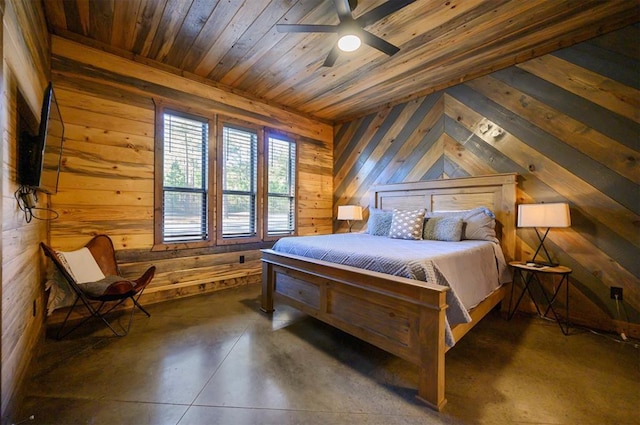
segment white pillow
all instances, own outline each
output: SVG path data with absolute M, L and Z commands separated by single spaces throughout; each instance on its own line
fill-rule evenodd
M 60 260 L 65 266 L 68 272 L 73 276 L 77 283 L 83 283 L 99 281 L 105 278 L 105 276 L 92 255 L 88 248 L 84 247 L 78 250 L 66 252 L 60 251 L 56 252 Z

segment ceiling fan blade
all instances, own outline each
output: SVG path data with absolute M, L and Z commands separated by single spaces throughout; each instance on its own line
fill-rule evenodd
M 278 32 L 285 33 L 338 33 L 338 25 L 324 25 L 302 24 L 276 24 L 276 28 Z
M 340 51 L 337 45 L 338 44 L 336 44 L 329 53 L 322 66 L 328 67 L 332 67 L 335 63 L 338 57 Z
M 400 49 L 392 44 L 364 30 L 360 30 L 362 31 L 358 31 L 358 35 L 364 43 L 379 50 L 387 55 L 391 56 L 398 52 Z
M 364 27 L 368 26 L 393 13 L 414 2 L 416 0 L 391 0 L 386 2 L 357 18 L 356 22 L 359 26 Z
M 334 1 L 336 7 L 337 13 L 341 22 L 345 21 L 349 21 L 353 19 L 352 17 L 350 4 L 349 0 L 334 0 Z

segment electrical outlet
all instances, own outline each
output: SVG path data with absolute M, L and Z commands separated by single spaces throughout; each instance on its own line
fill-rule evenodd
M 623 288 L 621 287 L 610 287 L 610 295 L 611 299 L 617 299 L 618 301 L 622 301 L 623 299 Z
M 241 264 L 245 262 L 245 257 L 244 255 L 240 255 L 239 258 L 239 263 Z

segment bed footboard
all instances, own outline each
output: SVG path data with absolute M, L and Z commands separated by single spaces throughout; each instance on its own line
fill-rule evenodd
M 439 411 L 446 404 L 445 393 L 445 333 L 446 287 L 426 284 L 418 285 L 413 280 L 298 256 L 279 253 L 272 250 L 263 250 L 262 311 L 269 313 L 274 311 L 274 295 L 278 296 L 279 300 L 350 334 L 417 365 L 419 369 L 418 398 Z

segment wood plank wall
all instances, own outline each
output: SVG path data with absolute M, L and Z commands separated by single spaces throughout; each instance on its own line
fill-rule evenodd
M 261 282 L 260 248 L 272 244 L 227 245 L 218 247 L 177 251 L 150 252 L 153 243 L 154 115 L 153 99 L 179 104 L 191 110 L 203 111 L 212 116 L 219 113 L 294 133 L 301 137 L 299 147 L 298 222 L 300 234 L 328 233 L 332 231 L 332 170 L 333 126 L 251 99 L 221 90 L 217 87 L 195 78 L 184 78 L 169 68 L 161 69 L 121 57 L 53 36 L 52 74 L 65 127 L 65 140 L 59 190 L 52 198 L 52 206 L 61 216 L 51 224 L 51 243 L 57 249 L 74 249 L 84 245 L 94 234 L 107 233 L 114 239 L 123 274 L 137 277 L 150 263 L 157 266 L 156 276 L 143 297 L 143 302 L 158 301 L 227 287 Z M 245 263 L 239 264 L 239 255 L 245 255 Z M 49 321 L 59 320 L 59 314 Z
M 0 108 L 0 140 L 2 143 L 0 149 L 0 164 L 4 165 L 4 161 L 5 139 L 4 134 L 6 114 L 7 97 L 4 89 L 5 85 L 4 80 L 4 59 L 0 67 L 0 96 L 2 100 Z M 3 312 L 2 301 L 0 301 L 0 389 L 0 394 L 3 394 L 3 387 L 1 366 L 5 361 L 1 361 L 3 352 L 1 339 L 2 335 Z M 0 58 L 4 58 L 4 48 L 3 39 L 4 41 L 4 24 L 0 30 Z M 4 22 L 4 16 L 5 4 L 4 0 L 0 0 L 0 22 Z M 3 267 L 0 267 L 0 300 L 3 299 L 2 294 L 2 290 L 3 282 L 2 278 L 3 274 Z M 0 188 L 4 188 L 4 170 L 0 175 Z M 0 195 L 0 211 L 3 211 L 4 201 L 4 197 Z M 0 237 L 0 261 L 3 257 L 2 240 Z M 0 415 L 4 411 L 0 397 Z M 0 219 L 0 232 L 2 232 L 4 225 Z
M 546 244 L 558 261 L 573 269 L 570 299 L 570 316 L 572 321 L 601 329 L 640 333 L 640 230 L 640 108 L 639 50 L 640 26 L 632 25 L 618 31 L 470 81 L 414 101 L 389 107 L 366 117 L 337 125 L 335 129 L 334 168 L 335 205 L 352 204 L 367 205 L 369 185 L 376 184 L 509 172 L 517 172 L 521 175 L 518 193 L 518 202 L 569 202 L 573 226 L 568 229 L 552 229 Z M 532 229 L 518 229 L 518 251 L 519 258 L 530 258 L 538 243 Z M 609 286 L 623 287 L 625 304 L 618 310 L 609 293 Z
M 2 423 L 16 422 L 17 418 L 12 418 L 14 407 L 19 398 L 20 384 L 24 379 L 33 351 L 42 335 L 44 317 L 43 296 L 44 261 L 39 249 L 39 241 L 46 240 L 47 222 L 34 220 L 30 223 L 25 222 L 24 215 L 18 208 L 14 195 L 17 188 L 16 179 L 17 150 L 18 96 L 23 98 L 29 114 L 39 118 L 43 95 L 49 76 L 49 38 L 42 8 L 39 3 L 14 0 L 0 1 L 0 9 L 4 8 L 2 35 L 3 70 L 0 74 L 1 99 L 0 104 L 2 144 L 2 230 L 1 246 L 2 260 L 2 303 L 1 400 Z M 48 200 L 47 196 L 40 196 L 38 206 L 45 207 Z

